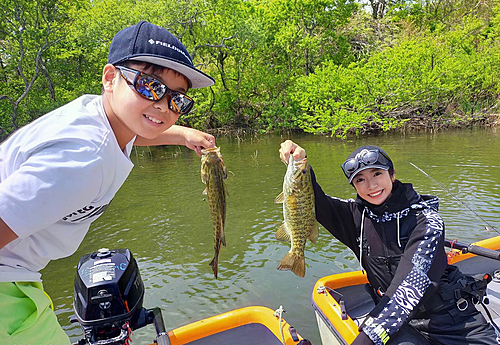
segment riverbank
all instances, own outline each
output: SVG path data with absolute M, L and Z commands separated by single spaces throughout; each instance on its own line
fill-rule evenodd
M 367 136 L 375 136 L 387 132 L 395 133 L 402 132 L 415 132 L 442 131 L 450 129 L 473 128 L 473 127 L 488 128 L 496 127 L 500 126 L 500 113 L 486 113 L 470 115 L 456 115 L 445 117 L 431 117 L 415 113 L 407 118 L 398 120 L 404 120 L 401 126 L 385 130 L 379 123 L 365 123 L 361 129 L 351 130 L 347 132 L 347 138 Z M 216 136 L 221 136 L 241 138 L 249 136 L 263 134 L 264 132 L 249 127 L 243 128 L 239 128 L 229 126 L 221 128 L 207 129 L 205 131 Z M 289 129 L 285 130 L 274 130 L 266 133 L 280 134 L 284 135 L 297 133 L 305 133 L 300 129 Z M 398 118 L 396 114 L 394 118 Z
M 390 129 L 391 132 L 414 132 L 441 131 L 451 129 L 455 129 L 479 127 L 488 128 L 500 126 L 500 113 L 486 113 L 470 115 L 459 115 L 455 114 L 452 116 L 430 116 L 413 113 L 410 117 L 406 118 L 400 127 Z M 369 124 L 364 125 L 363 129 L 359 131 L 359 136 L 374 135 L 384 132 L 379 123 L 373 125 Z M 355 135 L 354 131 L 350 131 L 349 136 Z

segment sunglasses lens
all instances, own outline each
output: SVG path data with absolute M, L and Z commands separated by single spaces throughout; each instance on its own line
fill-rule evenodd
M 361 157 L 361 161 L 365 164 L 373 164 L 377 162 L 378 160 L 378 151 L 368 151 Z
M 152 101 L 160 101 L 167 93 L 170 97 L 169 106 L 171 110 L 179 114 L 187 114 L 194 107 L 194 100 L 182 93 L 170 90 L 164 83 L 154 77 L 141 72 L 126 67 L 118 66 L 123 76 L 132 87 L 143 97 Z M 127 73 L 132 73 L 135 75 L 133 83 L 131 76 L 126 76 Z
M 177 93 L 173 93 L 171 97 L 171 109 L 176 112 L 182 114 L 187 114 L 192 108 L 194 104 L 194 101 L 185 95 L 183 94 Z
M 357 159 L 353 158 L 346 161 L 343 166 L 344 171 L 348 173 L 352 173 L 357 169 L 358 165 L 358 163 Z
M 158 80 L 150 76 L 144 74 L 140 74 L 136 80 L 135 87 L 136 91 L 144 97 L 152 101 L 156 101 L 162 98 L 165 94 L 167 89 L 165 84 L 162 83 Z

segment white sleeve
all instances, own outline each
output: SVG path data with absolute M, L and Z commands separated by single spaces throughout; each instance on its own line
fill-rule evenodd
M 37 149 L 26 157 L 19 158 L 24 161 L 13 173 L 0 183 L 0 216 L 5 222 L 20 238 L 24 238 L 58 221 L 72 212 L 87 205 L 99 195 L 103 179 L 103 163 L 98 154 L 99 148 L 88 146 L 82 146 L 82 141 L 61 140 Z

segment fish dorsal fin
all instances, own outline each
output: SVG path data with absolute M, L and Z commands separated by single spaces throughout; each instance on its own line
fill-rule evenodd
M 284 196 L 283 192 L 279 192 L 281 193 L 276 197 L 274 202 L 277 203 L 283 203 L 284 201 Z
M 286 226 L 284 222 L 283 222 L 279 229 L 277 230 L 276 234 L 276 238 L 280 241 L 290 241 L 290 236 L 286 230 Z

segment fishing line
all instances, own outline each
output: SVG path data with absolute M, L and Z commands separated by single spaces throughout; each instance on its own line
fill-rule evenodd
M 410 164 L 421 172 L 426 176 L 437 184 L 446 192 L 456 200 L 462 204 L 464 206 L 476 216 L 484 223 L 483 226 L 484 226 L 486 230 L 491 231 L 492 228 L 495 231 L 500 234 L 500 233 L 495 227 L 490 224 L 464 202 L 453 194 L 453 193 L 438 181 L 432 177 L 420 168 L 411 162 L 409 162 Z

